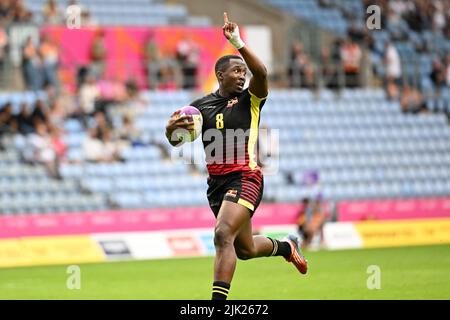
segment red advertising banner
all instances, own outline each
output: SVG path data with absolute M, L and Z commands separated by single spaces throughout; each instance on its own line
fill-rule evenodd
M 214 65 L 217 59 L 223 55 L 236 53 L 233 47 L 229 45 L 223 35 L 220 27 L 154 27 L 150 28 L 140 27 L 112 27 L 71 29 L 61 26 L 49 26 L 42 29 L 42 33 L 50 37 L 55 43 L 59 49 L 60 61 L 60 76 L 64 82 L 73 88 L 76 81 L 76 69 L 83 65 L 88 65 L 91 61 L 91 49 L 96 37 L 100 37 L 106 51 L 104 74 L 106 80 L 114 80 L 125 81 L 129 79 L 135 79 L 141 88 L 147 88 L 147 75 L 145 57 L 145 47 L 150 39 L 156 44 L 163 58 L 173 58 L 177 47 L 183 40 L 192 41 L 198 49 L 198 82 L 203 90 L 210 91 L 215 84 Z M 245 30 L 241 33 L 245 36 Z

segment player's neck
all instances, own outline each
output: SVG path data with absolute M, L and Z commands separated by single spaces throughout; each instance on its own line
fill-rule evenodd
M 228 91 L 227 90 L 223 88 L 219 88 L 218 93 L 221 97 L 228 98 L 229 98 L 235 95 L 232 93 L 234 92 Z

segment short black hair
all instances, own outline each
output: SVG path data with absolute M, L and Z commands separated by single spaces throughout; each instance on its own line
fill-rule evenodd
M 241 56 L 237 55 L 226 55 L 218 59 L 215 65 L 215 71 L 216 75 L 218 73 L 216 72 L 223 71 L 227 68 L 229 64 L 231 59 L 239 59 L 243 61 L 243 59 Z

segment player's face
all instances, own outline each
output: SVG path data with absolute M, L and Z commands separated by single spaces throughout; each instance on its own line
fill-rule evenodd
M 229 65 L 227 69 L 223 72 L 221 85 L 226 91 L 231 92 L 237 94 L 241 93 L 243 91 L 246 79 L 247 68 L 244 62 L 239 59 L 234 59 L 236 60 L 231 60 Z

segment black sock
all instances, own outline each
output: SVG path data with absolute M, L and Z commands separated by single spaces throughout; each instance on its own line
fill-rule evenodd
M 267 238 L 270 239 L 272 241 L 273 245 L 273 250 L 270 256 L 282 256 L 286 258 L 290 257 L 291 253 L 291 247 L 289 243 L 285 241 L 280 241 L 275 239 Z
M 220 281 L 215 281 L 213 282 L 212 295 L 212 300 L 226 300 L 229 292 L 230 286 L 230 284 Z

